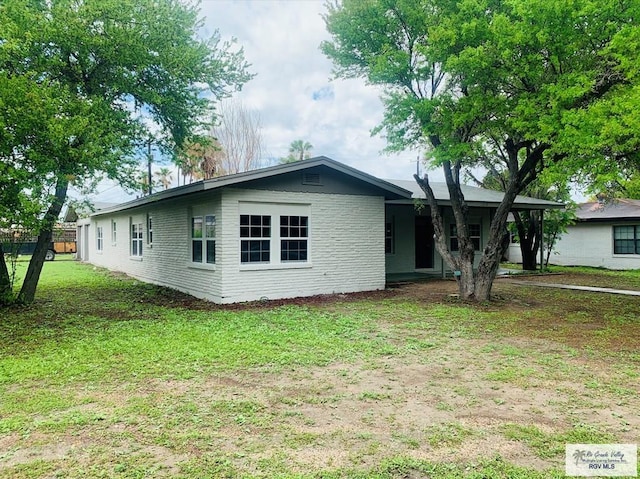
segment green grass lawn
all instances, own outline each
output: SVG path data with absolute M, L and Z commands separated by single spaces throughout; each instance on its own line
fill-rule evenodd
M 0 478 L 160 477 L 407 478 L 529 478 L 564 477 L 564 447 L 565 443 L 636 442 L 640 429 L 640 319 L 640 298 L 518 286 L 496 281 L 494 302 L 482 305 L 460 304 L 446 295 L 429 294 L 429 283 L 385 292 L 308 301 L 218 306 L 59 257 L 45 265 L 35 304 L 0 312 Z M 638 280 L 639 274 L 585 270 L 580 273 L 597 279 L 600 286 Z

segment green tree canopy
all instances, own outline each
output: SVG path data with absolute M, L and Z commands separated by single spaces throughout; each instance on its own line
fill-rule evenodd
M 337 76 L 365 78 L 369 83 L 384 86 L 385 117 L 376 131 L 386 134 L 389 149 L 427 148 L 431 163 L 442 166 L 449 189 L 460 244 L 460 255 L 452 255 L 445 242 L 441 208 L 436 203 L 427 178 L 416 178 L 426 194 L 432 212 L 437 248 L 452 269 L 461 270 L 459 288 L 463 298 L 487 299 L 504 250 L 507 216 L 515 198 L 547 168 L 563 175 L 595 170 L 597 176 L 637 165 L 640 137 L 638 105 L 640 98 L 640 3 L 629 0 L 578 0 L 567 2 L 548 0 L 346 0 L 330 3 L 324 20 L 333 39 L 322 44 L 323 51 L 333 60 Z M 489 237 L 476 271 L 473 267 L 474 251 L 467 234 L 467 206 L 460 188 L 460 171 L 486 162 L 499 163 L 507 174 L 504 200 L 493 216 Z
M 69 185 L 85 186 L 104 176 L 129 184 L 134 182 L 135 152 L 153 132 L 166 152 L 174 152 L 211 120 L 213 102 L 230 94 L 251 78 L 241 50 L 221 41 L 217 32 L 209 39 L 199 39 L 201 23 L 196 5 L 174 0 L 4 0 L 0 4 L 0 198 L 0 222 L 4 225 L 22 225 L 40 233 L 39 245 L 32 259 L 19 299 L 25 303 L 33 299 L 44 256 L 44 247 L 50 240 L 52 227 L 65 200 Z M 0 277 L 0 289 L 7 290 L 6 282 Z

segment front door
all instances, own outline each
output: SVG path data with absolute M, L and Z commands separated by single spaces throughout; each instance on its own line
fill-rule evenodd
M 434 258 L 434 231 L 431 217 L 427 216 L 415 216 L 415 268 L 418 269 L 433 268 Z

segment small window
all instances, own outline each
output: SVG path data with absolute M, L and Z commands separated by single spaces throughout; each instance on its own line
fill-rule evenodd
M 147 215 L 147 244 L 152 245 L 153 243 L 153 219 L 151 215 Z
M 96 237 L 97 243 L 96 247 L 98 251 L 102 252 L 104 248 L 104 237 L 103 228 L 102 226 L 98 226 L 96 230 Z
M 143 223 L 135 223 L 131 222 L 131 256 L 138 257 L 142 257 L 143 253 Z
M 631 225 L 627 226 L 613 226 L 614 240 L 614 254 L 640 254 L 640 225 Z
M 308 259 L 308 216 L 280 216 L 281 262 L 306 262 Z
M 475 251 L 479 251 L 481 242 L 481 224 L 468 224 L 468 230 L 471 242 L 473 243 Z M 454 224 L 450 224 L 450 251 L 459 251 L 459 247 L 457 231 L 457 226 Z
M 115 220 L 112 220 L 111 223 L 111 239 L 112 245 L 116 245 L 117 239 L 117 224 Z
M 191 258 L 193 263 L 200 263 L 215 264 L 216 258 L 216 219 L 215 215 L 206 215 L 202 216 L 193 216 L 191 222 Z
M 394 254 L 395 252 L 394 229 L 395 231 L 394 224 L 394 218 L 391 218 L 391 221 L 387 221 L 385 224 L 385 254 Z
M 271 217 L 266 215 L 240 215 L 240 234 L 241 242 L 240 255 L 241 263 L 266 263 L 270 262 Z

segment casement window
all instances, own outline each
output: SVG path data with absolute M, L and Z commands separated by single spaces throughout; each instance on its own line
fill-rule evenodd
M 240 249 L 240 253 L 241 263 L 268 263 L 271 259 L 270 248 L 271 250 L 271 216 L 265 215 L 240 215 L 240 236 L 241 240 Z
M 153 219 L 151 215 L 147 215 L 147 244 L 151 246 L 153 243 Z
M 216 260 L 216 219 L 215 215 L 200 215 L 191 217 L 191 261 L 194 263 L 211 264 L 215 264 Z
M 131 221 L 130 232 L 131 230 L 131 257 L 142 257 L 143 253 L 143 223 Z
M 395 219 L 393 216 L 390 221 L 385 221 L 385 254 L 394 254 L 395 252 Z
M 280 258 L 282 262 L 305 262 L 308 258 L 308 216 L 280 216 L 280 249 L 281 253 Z
M 96 247 L 97 251 L 102 252 L 104 248 L 104 236 L 103 227 L 101 226 L 97 226 L 96 231 Z
M 468 230 L 470 238 L 474 246 L 474 251 L 479 251 L 481 242 L 481 224 L 468 224 Z M 457 231 L 457 226 L 454 224 L 450 224 L 450 251 L 459 251 L 459 245 Z
M 627 226 L 613 226 L 614 246 L 614 254 L 640 254 L 640 225 L 631 225 Z
M 111 241 L 112 245 L 116 245 L 117 239 L 117 224 L 115 220 L 112 220 L 111 223 Z

